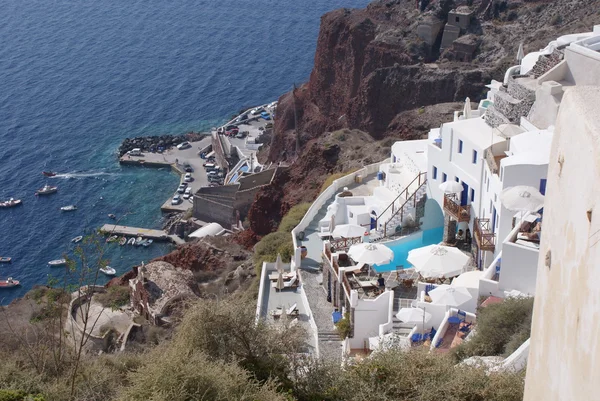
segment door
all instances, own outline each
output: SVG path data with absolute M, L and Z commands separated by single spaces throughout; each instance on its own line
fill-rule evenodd
M 491 229 L 492 233 L 495 233 L 496 223 L 496 219 L 497 215 L 495 207 L 492 207 L 492 225 Z
M 370 224 L 370 228 L 371 230 L 376 228 L 376 218 L 372 216 L 371 217 Z
M 462 182 L 463 190 L 461 194 L 461 205 L 463 206 L 467 205 L 468 201 L 468 195 L 469 189 L 468 185 L 464 182 Z

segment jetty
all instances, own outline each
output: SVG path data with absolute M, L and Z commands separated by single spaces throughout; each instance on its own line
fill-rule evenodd
M 150 239 L 158 241 L 170 241 L 178 245 L 186 243 L 184 240 L 175 235 L 169 235 L 165 230 L 151 229 L 143 228 L 110 224 L 106 224 L 101 227 L 100 231 L 105 234 L 133 237 L 141 237 L 145 239 Z

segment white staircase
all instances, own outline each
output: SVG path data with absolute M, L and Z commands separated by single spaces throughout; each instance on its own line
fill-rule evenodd
M 385 224 L 387 233 L 394 233 L 397 226 L 402 225 L 402 219 L 410 214 L 414 217 L 415 215 L 415 204 L 419 202 L 426 194 L 426 186 L 422 185 L 404 204 L 402 207 L 402 210 L 398 210 Z M 414 197 L 417 200 L 413 200 Z M 383 226 L 382 229 L 383 232 Z

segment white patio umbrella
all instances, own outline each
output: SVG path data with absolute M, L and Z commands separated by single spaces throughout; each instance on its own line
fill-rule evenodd
M 520 63 L 524 57 L 524 52 L 523 43 L 520 43 L 518 49 L 516 57 L 518 63 Z
M 474 271 L 466 272 L 453 279 L 451 286 L 454 287 L 479 288 L 479 280 L 483 275 L 483 271 L 475 270 Z
M 461 274 L 464 267 L 468 262 L 470 258 L 457 248 L 438 245 L 431 245 L 425 247 L 419 248 L 409 251 L 407 261 L 413 265 L 416 271 L 426 278 L 431 278 L 452 277 Z
M 328 229 L 329 233 L 332 233 L 334 231 L 335 227 L 335 214 L 332 214 L 329 222 Z
M 348 255 L 357 263 L 374 264 L 380 265 L 390 263 L 394 258 L 394 252 L 385 245 L 373 243 L 359 243 L 351 246 L 348 251 Z
M 280 254 L 278 254 L 277 257 L 275 264 L 276 269 L 278 273 L 278 275 L 277 282 L 275 287 L 277 291 L 280 291 L 285 288 L 283 276 L 284 273 L 283 266 Z
M 366 230 L 362 226 L 351 224 L 343 224 L 336 226 L 332 233 L 333 237 L 352 238 L 362 236 Z
M 471 102 L 469 97 L 468 96 L 465 100 L 464 110 L 463 111 L 464 119 L 469 119 L 471 116 L 472 111 L 471 108 Z
M 544 201 L 544 197 L 536 188 L 528 186 L 516 186 L 507 188 L 501 192 L 500 197 L 501 202 L 506 209 L 516 212 L 535 212 L 543 207 Z
M 459 307 L 473 298 L 467 289 L 463 287 L 454 287 L 447 285 L 441 285 L 429 291 L 429 295 L 433 303 L 438 304 L 442 304 L 455 307 Z
M 400 320 L 405 323 L 425 323 L 431 319 L 431 314 L 426 312 L 420 308 L 416 308 L 410 307 L 412 308 L 401 308 L 397 314 L 396 313 L 396 318 Z
M 275 267 L 277 271 L 283 273 L 283 263 L 281 257 L 281 256 L 278 252 L 275 264 Z
M 450 181 L 446 181 L 439 185 L 439 189 L 443 191 L 445 193 L 451 194 L 452 193 L 459 193 L 463 191 L 463 187 L 461 183 L 451 180 Z

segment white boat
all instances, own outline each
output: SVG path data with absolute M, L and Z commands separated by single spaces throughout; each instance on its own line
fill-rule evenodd
M 111 235 L 113 236 L 109 236 L 106 240 L 107 244 L 108 243 L 114 242 L 118 240 L 118 236 L 116 235 Z
M 141 245 L 144 241 L 144 239 L 140 236 L 141 237 L 137 237 L 135 241 L 134 245 L 137 246 Z
M 66 265 L 67 261 L 63 258 L 64 259 L 59 259 L 50 261 L 49 260 L 48 265 L 55 267 L 56 266 L 61 266 Z
M 99 270 L 106 275 L 111 276 L 117 275 L 116 274 L 116 270 L 113 268 L 109 266 L 105 266 L 107 267 L 101 267 Z
M 55 186 L 51 186 L 46 184 L 43 188 L 40 189 L 35 192 L 35 195 L 46 195 L 54 193 L 56 193 L 58 188 Z
M 129 245 L 134 245 L 136 240 L 134 237 L 133 237 L 129 239 L 127 243 Z
M 8 208 L 18 206 L 22 204 L 22 201 L 19 199 L 10 198 L 8 201 L 0 202 L 0 208 Z
M 153 240 L 151 239 L 149 239 L 142 244 L 145 248 L 146 247 L 150 246 L 153 242 Z
M 76 243 L 80 242 L 83 238 L 83 236 L 78 236 L 74 238 L 71 241 L 71 242 Z
M 11 277 L 9 277 L 5 280 L 0 280 L 0 289 L 3 288 L 10 288 L 21 285 L 19 284 L 21 283 L 17 280 L 15 280 Z
M 73 211 L 77 210 L 77 206 L 75 205 L 67 205 L 69 206 L 64 206 L 59 209 L 62 211 Z

